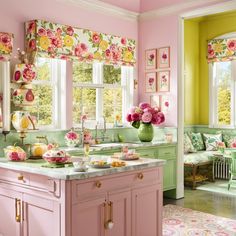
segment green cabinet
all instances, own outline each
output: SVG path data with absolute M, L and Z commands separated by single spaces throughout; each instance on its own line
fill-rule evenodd
M 148 158 L 155 158 L 162 159 L 166 160 L 166 164 L 164 165 L 163 172 L 164 170 L 163 177 L 163 189 L 164 191 L 171 190 L 176 188 L 176 145 L 171 145 L 167 144 L 167 145 L 154 146 L 150 147 L 142 147 L 136 148 L 136 152 L 138 152 L 139 153 L 141 157 Z

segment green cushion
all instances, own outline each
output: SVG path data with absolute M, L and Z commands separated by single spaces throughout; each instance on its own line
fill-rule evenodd
M 201 133 L 191 133 L 190 135 L 191 141 L 193 145 L 194 149 L 198 151 L 205 150 L 205 148 Z
M 236 142 L 236 136 L 232 136 L 227 134 L 223 134 L 223 140 L 225 143 L 227 148 L 228 146 L 228 148 L 232 147 L 232 143 Z
M 190 138 L 188 135 L 188 134 L 185 133 L 184 136 L 184 153 L 189 153 L 196 152 L 196 150 L 195 150 Z
M 222 134 L 203 134 L 203 136 L 207 152 L 208 151 L 216 151 L 218 148 L 218 142 L 222 142 Z

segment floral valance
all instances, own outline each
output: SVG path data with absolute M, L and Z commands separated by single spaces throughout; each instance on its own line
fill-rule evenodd
M 0 61 L 5 61 L 9 60 L 12 52 L 13 46 L 13 34 L 9 33 L 0 32 Z
M 232 38 L 228 39 L 213 39 L 208 41 L 208 56 L 207 56 L 209 64 L 211 62 L 224 61 L 235 60 L 236 58 L 236 38 Z
M 41 57 L 46 57 L 70 60 L 91 61 L 95 60 L 104 62 L 109 64 L 134 65 L 136 61 L 136 45 L 135 40 L 120 37 L 101 33 L 85 29 L 77 28 L 65 25 L 63 25 L 41 20 L 33 20 L 25 23 L 26 31 L 26 52 L 34 56 L 36 54 Z

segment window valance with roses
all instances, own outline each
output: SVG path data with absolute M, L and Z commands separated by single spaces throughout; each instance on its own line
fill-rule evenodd
M 209 63 L 212 62 L 222 61 L 226 61 L 235 60 L 236 58 L 236 38 L 229 38 L 225 39 L 213 39 L 208 41 L 208 54 L 207 58 Z
M 28 54 L 34 57 L 37 53 L 37 56 L 63 59 L 68 60 L 91 61 L 102 61 L 108 64 L 130 65 L 133 66 L 136 61 L 136 45 L 135 40 L 120 37 L 97 32 L 85 29 L 77 28 L 65 25 L 57 24 L 42 20 L 33 20 L 25 23 L 26 41 L 26 50 Z
M 13 46 L 13 34 L 10 33 L 0 32 L 0 61 L 8 61 L 10 58 L 12 52 Z

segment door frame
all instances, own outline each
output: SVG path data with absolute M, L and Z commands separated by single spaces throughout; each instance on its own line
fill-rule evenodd
M 178 112 L 177 116 L 178 130 L 178 149 L 177 170 L 177 182 L 176 197 L 177 199 L 185 197 L 184 196 L 184 154 L 183 150 L 184 118 L 184 79 L 185 75 L 184 68 L 184 20 L 204 16 L 236 10 L 236 1 L 228 1 L 221 3 L 199 8 L 188 12 L 183 13 L 178 16 L 178 66 L 177 64 L 178 72 L 177 71 L 178 79 Z

